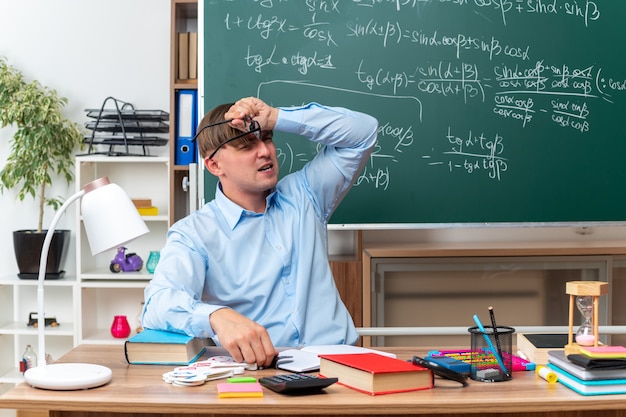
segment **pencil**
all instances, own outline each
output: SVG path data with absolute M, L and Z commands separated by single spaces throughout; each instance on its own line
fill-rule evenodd
M 494 333 L 494 336 L 499 357 L 503 359 L 503 354 L 502 352 L 500 340 L 498 334 L 497 325 L 496 323 L 494 311 L 492 306 L 489 306 L 488 308 L 492 325 Z M 507 379 L 510 375 L 509 372 L 505 370 L 505 375 L 506 373 Z
M 477 326 L 482 333 L 485 341 L 496 359 L 502 371 L 508 376 L 508 371 L 502 360 L 500 354 L 496 350 L 491 340 L 487 334 L 483 325 L 477 315 L 474 315 L 473 318 Z

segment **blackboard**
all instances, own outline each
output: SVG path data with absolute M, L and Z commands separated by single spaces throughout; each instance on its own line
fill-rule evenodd
M 437 224 L 528 224 L 619 222 L 626 220 L 626 51 L 626 0 L 301 0 L 216 1 L 204 1 L 204 109 L 245 96 L 257 96 L 274 106 L 290 106 L 314 101 L 335 106 L 343 106 L 374 115 L 380 122 L 377 148 L 351 191 L 332 217 L 330 223 L 342 225 Z M 317 152 L 307 141 L 275 134 L 282 174 L 298 169 Z M 212 198 L 216 182 L 209 174 L 205 185 L 207 200 Z

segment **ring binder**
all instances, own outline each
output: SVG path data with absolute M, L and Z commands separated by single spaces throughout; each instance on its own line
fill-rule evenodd
M 195 135 L 197 120 L 197 90 L 185 89 L 177 91 L 177 96 L 176 144 L 175 165 L 188 165 L 196 162 L 196 158 L 197 150 L 195 141 L 191 141 Z

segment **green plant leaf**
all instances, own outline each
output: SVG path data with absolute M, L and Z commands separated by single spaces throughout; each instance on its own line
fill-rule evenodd
M 57 91 L 41 85 L 37 80 L 26 83 L 21 72 L 7 63 L 6 58 L 0 57 L 0 128 L 11 126 L 17 128 L 11 139 L 10 152 L 6 164 L 0 172 L 0 192 L 9 189 L 17 189 L 17 198 L 22 202 L 27 196 L 38 200 L 39 207 L 38 230 L 41 231 L 45 205 L 57 211 L 63 199 L 46 197 L 45 192 L 55 178 L 62 178 L 69 185 L 74 179 L 74 151 L 83 147 L 83 133 L 77 124 L 63 117 L 63 108 L 67 105 L 68 99 L 58 96 Z

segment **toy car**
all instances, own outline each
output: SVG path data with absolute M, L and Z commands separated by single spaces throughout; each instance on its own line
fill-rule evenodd
M 122 272 L 127 272 L 140 271 L 143 266 L 143 260 L 135 253 L 126 253 L 127 248 L 122 246 L 117 249 L 117 253 L 115 257 L 111 262 L 110 267 L 110 271 L 115 273 Z
M 38 327 L 38 313 L 34 312 L 30 312 L 32 313 L 29 313 L 29 317 L 27 325 L 32 326 L 36 328 Z M 45 326 L 57 327 L 59 324 L 56 319 L 55 317 L 46 317 L 45 316 L 44 321 Z

